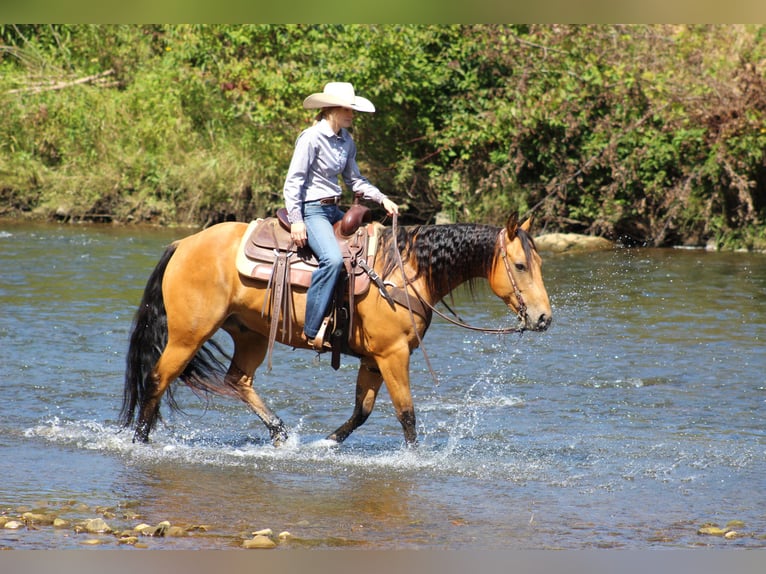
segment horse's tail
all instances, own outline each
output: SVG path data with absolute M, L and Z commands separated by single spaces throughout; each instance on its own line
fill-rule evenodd
M 125 382 L 123 392 L 123 401 L 119 421 L 125 428 L 133 424 L 137 407 L 144 404 L 152 387 L 152 371 L 167 342 L 167 318 L 162 291 L 162 282 L 168 264 L 176 249 L 175 242 L 166 249 L 148 280 L 139 306 L 133 321 L 126 363 Z
M 136 410 L 141 408 L 150 397 L 155 385 L 153 378 L 153 370 L 168 341 L 167 316 L 162 289 L 162 284 L 167 266 L 175 252 L 177 244 L 173 243 L 164 252 L 148 280 L 138 309 L 133 322 L 127 356 L 122 408 L 119 417 L 120 425 L 127 427 L 131 426 L 135 420 Z M 225 361 L 232 359 L 216 341 L 208 340 L 186 366 L 179 379 L 194 389 L 221 392 L 225 385 L 220 384 L 226 371 Z M 173 385 L 169 385 L 165 392 L 166 399 L 171 409 L 179 410 L 173 395 Z M 151 420 L 142 421 L 146 432 L 152 429 L 160 417 L 158 409 Z

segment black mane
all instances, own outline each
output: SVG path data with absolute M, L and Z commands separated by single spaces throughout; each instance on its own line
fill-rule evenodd
M 497 247 L 497 238 L 500 231 L 498 227 L 476 224 L 454 224 L 405 227 L 398 227 L 397 244 L 403 261 L 415 269 L 416 273 L 411 279 L 424 277 L 430 293 L 442 296 L 461 283 L 467 283 L 467 288 L 472 289 L 476 278 L 488 278 L 493 264 Z M 398 259 L 395 252 L 392 229 L 387 227 L 381 236 L 382 254 L 384 260 L 382 277 L 386 277 L 398 266 Z

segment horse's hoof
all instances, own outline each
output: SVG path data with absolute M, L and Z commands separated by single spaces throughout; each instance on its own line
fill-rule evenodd
M 274 447 L 279 447 L 283 446 L 287 443 L 288 439 L 288 435 L 286 431 L 283 426 L 280 426 L 272 431 L 271 432 L 271 437 L 272 443 Z
M 324 441 L 335 443 L 335 445 L 338 445 L 342 443 L 344 439 L 340 439 L 335 432 L 325 437 Z

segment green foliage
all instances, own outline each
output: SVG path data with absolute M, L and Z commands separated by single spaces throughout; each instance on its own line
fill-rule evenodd
M 14 208 L 87 219 L 201 224 L 266 215 L 282 203 L 281 189 L 295 138 L 313 119 L 300 105 L 303 98 L 332 80 L 350 81 L 379 108 L 376 114 L 358 114 L 354 133 L 364 174 L 402 205 L 410 221 L 430 221 L 441 211 L 453 219 L 502 223 L 510 209 L 533 213 L 538 224 L 549 230 L 580 231 L 656 245 L 715 242 L 727 246 L 762 246 L 766 200 L 766 43 L 766 27 L 748 26 L 254 25 L 0 25 L 0 197 Z

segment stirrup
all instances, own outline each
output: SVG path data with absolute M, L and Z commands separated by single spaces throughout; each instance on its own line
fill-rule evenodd
M 330 321 L 330 315 L 324 318 L 316 335 L 313 339 L 307 337 L 307 341 L 310 347 L 317 352 L 321 352 L 330 348 L 330 343 L 325 344 L 325 339 L 328 325 Z
M 330 321 L 330 315 L 324 318 L 316 335 L 313 340 L 313 347 L 316 351 L 320 352 L 325 349 L 325 342 L 328 325 Z M 328 342 L 328 347 L 330 346 Z

